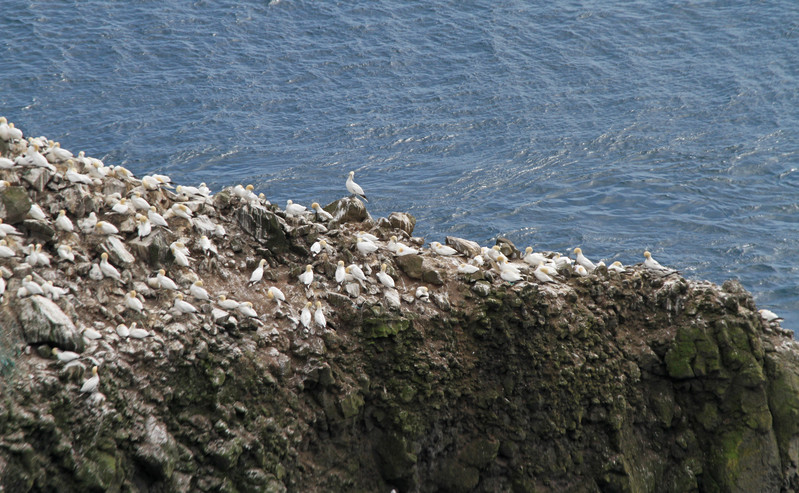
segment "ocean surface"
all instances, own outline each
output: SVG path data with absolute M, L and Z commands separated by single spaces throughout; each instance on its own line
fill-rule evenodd
M 416 233 L 431 242 L 455 234 L 490 246 L 498 235 L 510 238 L 517 246 L 566 252 L 579 245 L 591 259 L 639 263 L 646 248 L 661 262 L 695 279 L 739 279 L 760 305 L 785 316 L 784 327 L 799 328 L 799 2 L 661 1 L 360 1 L 261 0 L 211 1 L 5 1 L 0 23 L 0 112 L 29 135 L 50 137 L 76 153 L 81 150 L 140 175 L 159 171 L 186 185 L 205 182 L 216 191 L 227 185 L 252 183 L 273 202 L 326 203 L 347 194 L 344 184 L 349 169 L 366 191 L 373 217 L 406 210 L 418 218 Z

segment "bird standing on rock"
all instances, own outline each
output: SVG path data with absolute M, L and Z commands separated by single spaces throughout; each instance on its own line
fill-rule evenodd
M 346 188 L 352 195 L 362 197 L 365 201 L 369 201 L 368 200 L 362 188 L 358 184 L 353 181 L 354 175 L 354 171 L 350 171 L 348 178 L 346 182 Z
M 258 266 L 252 273 L 249 281 L 248 286 L 251 286 L 261 281 L 263 277 L 264 271 L 264 265 L 267 263 L 265 259 L 261 259 Z

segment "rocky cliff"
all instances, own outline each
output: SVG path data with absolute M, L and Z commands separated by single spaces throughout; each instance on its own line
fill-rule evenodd
M 449 238 L 458 255 L 436 254 L 412 236 L 414 218 L 400 212 L 374 221 L 358 198 L 345 198 L 324 208 L 332 216 L 276 207 L 241 186 L 214 194 L 189 187 L 171 188 L 167 177 L 133 177 L 129 172 L 81 155 L 73 157 L 45 139 L 22 140 L 2 124 L 0 212 L 8 255 L 0 258 L 4 292 L 0 309 L 0 487 L 6 491 L 585 491 L 792 491 L 799 487 L 799 352 L 790 332 L 760 318 L 751 296 L 734 280 L 721 287 L 638 265 L 616 271 L 601 267 L 582 277 L 564 262 L 552 282 L 540 282 L 510 243 L 501 241 L 499 251 L 519 268 L 519 282 L 504 280 L 502 262 L 484 258 L 484 265 L 468 275 L 460 266 L 481 253 L 471 242 Z M 121 206 L 143 197 L 167 222 L 142 232 L 143 220 Z M 326 324 L 304 312 L 308 302 L 319 302 Z M 377 279 L 382 263 L 395 289 Z M 265 262 L 262 279 L 249 283 L 262 258 Z M 363 269 L 364 279 L 357 279 L 357 269 L 339 271 L 339 262 Z M 406 243 L 398 256 L 391 235 Z M 285 295 L 282 302 L 269 295 L 270 287 Z M 310 264 L 310 283 L 299 280 Z M 358 240 L 363 231 L 378 239 Z

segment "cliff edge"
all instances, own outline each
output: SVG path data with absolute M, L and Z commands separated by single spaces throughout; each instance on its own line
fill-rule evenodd
M 553 265 L 552 282 L 542 282 L 512 243 L 503 240 L 490 253 L 463 239 L 447 238 L 456 252 L 423 248 L 423 241 L 412 236 L 415 220 L 403 212 L 374 220 L 357 197 L 342 198 L 319 211 L 277 207 L 243 187 L 228 188 L 214 195 L 200 187 L 174 187 L 165 176 L 135 177 L 126 170 L 66 151 L 44 138 L 25 140 L 3 119 L 0 129 L 0 192 L 2 301 L 0 311 L 0 488 L 6 491 L 452 491 L 633 491 L 795 491 L 799 486 L 799 350 L 791 332 L 761 318 L 750 295 L 734 280 L 720 287 L 640 265 L 615 270 L 600 266 L 584 277 L 550 251 L 542 254 Z M 519 280 L 505 280 L 509 264 Z

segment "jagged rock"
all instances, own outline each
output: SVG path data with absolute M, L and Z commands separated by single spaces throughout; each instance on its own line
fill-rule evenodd
M 503 237 L 498 237 L 495 243 L 500 246 L 500 250 L 504 256 L 508 259 L 513 259 L 520 258 L 521 255 L 519 250 L 516 247 L 511 240 Z
M 480 254 L 481 250 L 481 246 L 477 243 L 473 241 L 451 236 L 447 236 L 445 240 L 447 245 L 470 258 L 474 257 Z
M 393 229 L 398 229 L 404 231 L 410 237 L 415 227 L 416 221 L 415 217 L 408 213 L 402 212 L 392 212 L 388 217 L 388 221 Z
M 224 189 L 218 193 L 214 195 L 213 200 L 214 207 L 219 211 L 223 211 L 229 207 L 232 197 L 231 191 L 230 187 Z
M 166 263 L 170 259 L 172 254 L 169 249 L 169 243 L 168 232 L 159 228 L 155 230 L 149 235 L 141 239 L 137 238 L 128 240 L 127 243 L 134 257 L 144 261 L 153 268 L 158 267 Z
M 116 236 L 109 236 L 104 245 L 104 249 L 109 255 L 111 261 L 115 264 L 125 266 L 134 263 L 136 259 L 127 249 L 124 243 Z
M 22 223 L 20 230 L 23 231 L 28 235 L 34 238 L 37 242 L 46 243 L 54 241 L 57 233 L 55 229 L 49 224 L 47 222 L 30 219 L 26 219 Z
M 47 169 L 38 167 L 32 167 L 23 172 L 22 179 L 26 182 L 30 184 L 32 188 L 39 192 L 43 192 L 52 175 Z
M 67 187 L 59 194 L 63 202 L 63 208 L 73 216 L 78 217 L 85 217 L 91 212 L 96 212 L 98 209 L 93 196 L 85 190 L 83 186 Z
M 19 330 L 24 341 L 29 344 L 47 344 L 67 350 L 79 351 L 83 349 L 83 341 L 74 324 L 58 305 L 43 296 L 36 295 L 26 298 L 14 298 L 12 303 L 5 306 L 2 312 L 2 324 L 5 330 Z
M 162 480 L 169 480 L 172 476 L 179 458 L 179 448 L 164 424 L 159 422 L 152 416 L 148 416 L 145 421 L 144 440 L 136 449 L 135 456 L 147 473 L 155 479 Z
M 335 227 L 342 224 L 349 223 L 360 223 L 366 221 L 373 222 L 365 206 L 361 200 L 353 197 L 346 197 L 338 200 L 324 207 L 324 210 L 333 215 L 333 219 L 331 222 L 331 227 Z
M 116 193 L 120 194 L 120 196 L 125 197 L 127 196 L 127 185 L 122 181 L 116 178 L 110 176 L 103 179 L 103 194 L 107 196 Z
M 409 277 L 413 279 L 421 279 L 425 271 L 423 268 L 423 258 L 419 255 L 403 255 L 405 256 L 400 256 L 395 259 L 397 266 Z
M 31 207 L 32 203 L 24 187 L 18 186 L 10 186 L 0 191 L 0 217 L 5 222 L 11 224 L 15 224 L 23 220 L 26 216 Z
M 237 209 L 237 221 L 241 228 L 261 243 L 274 254 L 286 253 L 290 247 L 285 233 L 286 226 L 282 219 L 272 212 L 260 206 L 252 207 L 247 206 Z

